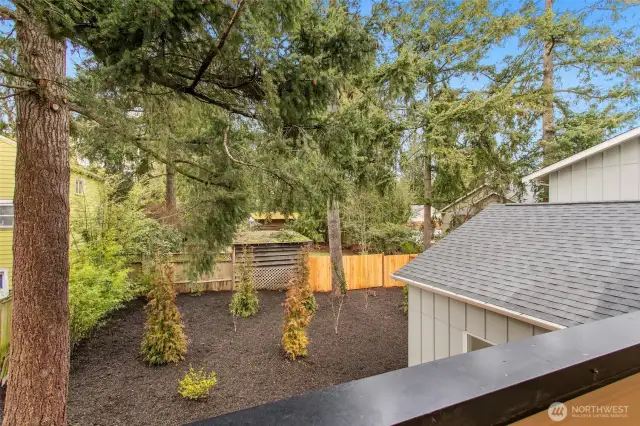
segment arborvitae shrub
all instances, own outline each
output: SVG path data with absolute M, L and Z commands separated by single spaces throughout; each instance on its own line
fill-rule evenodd
M 402 291 L 403 293 L 403 297 L 402 308 L 405 315 L 408 314 L 408 286 L 409 285 L 405 284 Z
M 294 360 L 298 357 L 303 357 L 307 355 L 307 347 L 309 340 L 306 335 L 306 328 L 310 321 L 311 316 L 304 305 L 302 296 L 299 286 L 293 285 L 288 288 L 284 305 L 285 310 L 283 332 L 282 343 L 285 354 L 288 358 Z
M 318 309 L 318 305 L 312 290 L 310 282 L 309 257 L 309 252 L 307 248 L 303 249 L 298 258 L 296 273 L 293 283 L 300 286 L 302 300 L 305 307 L 310 315 L 314 315 Z
M 181 315 L 176 304 L 176 294 L 173 281 L 173 267 L 166 265 L 161 270 L 156 272 L 152 289 L 148 296 L 149 301 L 146 307 L 147 321 L 141 347 L 141 352 L 145 361 L 152 365 L 157 365 L 169 363 L 175 363 L 183 359 L 187 351 L 187 340 L 184 334 Z
M 229 308 L 231 314 L 235 317 L 241 317 L 246 318 L 255 315 L 259 309 L 259 302 L 254 284 L 253 271 L 253 256 L 250 250 L 245 246 L 243 249 L 242 259 L 238 264 L 239 283 L 233 296 Z
M 206 399 L 209 395 L 210 390 L 217 382 L 216 375 L 213 371 L 207 374 L 202 367 L 199 371 L 195 371 L 191 365 L 189 370 L 183 379 L 179 381 L 178 391 L 181 396 L 187 399 L 196 400 Z

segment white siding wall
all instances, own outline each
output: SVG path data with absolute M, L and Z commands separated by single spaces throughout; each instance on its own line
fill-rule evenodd
M 509 342 L 547 332 L 546 330 L 506 316 L 433 293 L 413 286 L 409 286 L 408 339 L 408 362 L 410 366 L 459 354 L 463 352 L 463 332 L 468 332 L 497 344 Z
M 640 200 L 640 140 L 635 139 L 593 155 L 583 160 L 549 174 L 549 202 L 609 201 L 614 200 Z

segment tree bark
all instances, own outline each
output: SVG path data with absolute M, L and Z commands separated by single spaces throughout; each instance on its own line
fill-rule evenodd
M 554 107 L 553 99 L 554 83 L 554 75 L 553 54 L 554 44 L 553 40 L 548 40 L 544 42 L 543 51 L 543 77 L 542 88 L 548 93 L 543 110 L 542 125 L 542 140 L 543 164 L 547 164 L 546 151 L 548 147 L 555 139 L 555 130 Z M 551 12 L 553 7 L 553 0 L 545 0 L 545 10 Z
M 177 203 L 176 199 L 175 180 L 175 171 L 172 165 L 166 164 L 165 199 L 165 205 L 167 212 L 174 212 L 176 208 Z
M 423 168 L 423 185 L 424 207 L 423 234 L 423 239 L 424 249 L 430 248 L 433 231 L 432 228 L 431 213 L 432 203 L 431 205 L 432 189 L 432 169 L 431 165 L 432 157 L 431 153 L 426 146 Z
M 342 258 L 340 215 L 339 204 L 337 200 L 330 198 L 327 204 L 327 222 L 329 246 L 330 255 L 332 291 L 333 295 L 337 295 L 341 294 L 341 285 L 344 278 L 344 270 Z
M 16 179 L 14 202 L 15 209 L 13 281 L 13 306 L 8 387 L 3 422 L 3 426 L 44 425 L 66 425 L 69 366 L 68 308 L 69 190 L 69 111 L 63 87 L 56 83 L 64 78 L 65 42 L 51 39 L 44 28 L 34 22 L 27 12 L 34 2 L 26 0 L 15 11 L 19 15 L 16 25 L 20 65 L 39 87 L 35 90 L 21 92 L 17 97 L 17 136 Z

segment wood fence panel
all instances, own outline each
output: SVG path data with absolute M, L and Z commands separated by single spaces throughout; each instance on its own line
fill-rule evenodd
M 383 284 L 383 261 L 384 255 L 380 254 L 375 254 L 371 255 L 343 256 L 343 261 L 347 286 L 347 290 L 362 289 L 376 287 L 381 287 Z
M 408 263 L 418 255 L 412 254 L 410 255 L 398 255 L 384 256 L 384 274 L 384 287 L 400 287 L 404 286 L 404 283 L 400 281 L 392 279 L 390 276 L 392 274 Z
M 11 324 L 12 298 L 13 297 L 9 297 L 0 301 L 0 349 L 9 343 L 10 338 Z
M 327 292 L 331 291 L 331 277 L 330 260 L 329 256 L 325 256 L 321 257 L 309 257 L 310 283 L 313 292 Z

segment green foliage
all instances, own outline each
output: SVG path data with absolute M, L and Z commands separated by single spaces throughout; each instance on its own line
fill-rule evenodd
M 324 236 L 320 231 L 324 226 L 322 221 L 308 213 L 302 213 L 297 219 L 286 222 L 286 228 L 296 232 L 310 239 L 316 244 L 321 242 L 324 240 Z
M 299 287 L 303 305 L 311 317 L 318 311 L 318 305 L 312 290 L 310 282 L 309 255 L 309 248 L 307 247 L 302 249 L 301 253 L 298 256 L 295 275 L 290 284 Z
M 122 247 L 115 238 L 114 233 L 110 232 L 97 239 L 73 248 L 70 253 L 69 304 L 70 314 L 69 325 L 70 341 L 72 345 L 89 335 L 92 329 L 99 324 L 106 314 L 122 306 L 123 302 L 129 300 L 137 294 L 135 288 L 128 278 L 130 271 Z
M 179 381 L 178 392 L 183 398 L 191 400 L 201 400 L 208 397 L 211 389 L 214 387 L 217 381 L 215 372 L 206 373 L 202 367 L 199 371 L 195 371 L 191 365 L 190 366 L 189 371 L 185 374 L 184 378 Z
M 147 321 L 141 347 L 141 352 L 144 360 L 152 365 L 158 365 L 178 362 L 184 359 L 187 349 L 187 340 L 184 334 L 181 316 L 175 301 L 176 295 L 173 280 L 173 271 L 171 266 L 165 265 L 161 271 L 157 271 L 154 279 L 153 288 L 148 296 L 149 301 L 145 309 L 147 313 Z
M 256 289 L 255 290 L 253 272 L 254 274 L 253 255 L 248 246 L 243 246 L 242 257 L 236 259 L 237 263 L 239 284 L 234 293 L 229 307 L 230 313 L 235 317 L 247 318 L 256 314 L 259 309 L 259 302 Z
M 301 287 L 297 285 L 291 285 L 287 290 L 285 302 L 283 303 L 284 307 L 284 320 L 282 342 L 282 346 L 286 357 L 293 360 L 299 357 L 304 357 L 308 355 L 307 348 L 309 340 L 306 334 L 306 328 L 310 322 L 311 316 L 305 305 L 305 301 L 302 292 Z
M 402 289 L 403 297 L 402 308 L 405 315 L 409 314 L 408 313 L 408 286 L 409 285 L 405 284 Z
M 10 342 L 6 341 L 0 348 L 0 386 L 4 386 L 8 377 L 9 362 L 9 358 Z
M 420 253 L 423 249 L 419 240 L 419 235 L 405 225 L 401 225 L 390 223 L 384 223 L 371 230 L 369 238 L 370 242 L 370 248 L 372 252 L 388 254 L 403 254 Z

